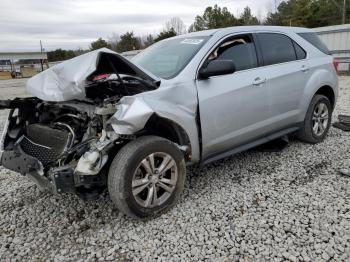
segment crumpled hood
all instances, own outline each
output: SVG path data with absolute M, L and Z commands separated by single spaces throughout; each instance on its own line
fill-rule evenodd
M 152 83 L 156 83 L 160 81 L 160 79 L 143 69 L 137 66 L 125 58 L 113 51 L 106 48 L 102 48 L 79 56 L 56 65 L 32 77 L 27 83 L 27 91 L 32 95 L 46 101 L 50 101 L 59 102 L 85 98 L 85 89 L 86 79 L 93 74 L 102 74 L 115 73 L 115 69 L 120 74 L 125 74 L 137 76 Z

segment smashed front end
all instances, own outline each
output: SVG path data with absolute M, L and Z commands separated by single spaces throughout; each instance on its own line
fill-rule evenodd
M 118 135 L 112 128 L 111 120 L 117 111 L 117 104 L 121 98 L 156 89 L 156 83 L 148 79 L 125 61 L 111 52 L 102 51 L 88 55 L 50 69 L 30 80 L 27 88 L 35 97 L 0 101 L 0 109 L 9 109 L 10 112 L 2 135 L 0 153 L 0 164 L 6 168 L 29 177 L 35 181 L 38 186 L 56 193 L 75 193 L 85 198 L 97 196 L 106 186 L 106 182 L 108 166 L 116 152 L 129 138 Z M 85 65 L 85 68 L 75 69 L 79 74 L 64 73 L 67 68 L 72 70 L 74 64 Z M 90 63 L 85 64 L 80 60 L 91 61 Z
M 52 103 L 33 98 L 17 99 L 7 102 L 2 100 L 2 107 L 11 109 L 3 135 L 1 163 L 4 167 L 32 178 L 41 187 L 58 193 L 73 192 L 88 189 L 92 193 L 91 187 L 98 191 L 105 183 L 105 176 L 102 171 L 108 160 L 109 151 L 113 148 L 118 137 L 113 131 L 107 128 L 107 119 L 115 113 L 115 108 L 111 104 L 99 107 L 93 104 L 76 101 L 69 103 Z

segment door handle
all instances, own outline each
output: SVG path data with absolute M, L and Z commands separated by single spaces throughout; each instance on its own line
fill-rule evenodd
M 301 71 L 304 72 L 308 72 L 310 69 L 308 66 L 304 65 L 301 67 Z
M 266 82 L 266 78 L 263 79 L 259 77 L 258 77 L 253 81 L 253 84 L 254 86 L 258 86 L 264 84 Z

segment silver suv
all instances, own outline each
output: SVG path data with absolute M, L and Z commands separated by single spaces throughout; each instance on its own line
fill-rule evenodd
M 27 90 L 34 96 L 29 98 L 0 101 L 0 109 L 10 109 L 1 144 L 1 163 L 4 167 L 30 177 L 42 188 L 55 193 L 74 193 L 85 199 L 95 198 L 108 187 L 110 198 L 122 212 L 136 218 L 145 219 L 165 211 L 175 204 L 183 189 L 186 175 L 186 164 L 206 164 L 295 132 L 301 140 L 310 143 L 320 143 L 328 133 L 338 93 L 337 63 L 315 33 L 309 29 L 277 27 L 235 27 L 187 34 L 155 43 L 130 61 L 106 48 L 94 51 L 57 65 L 37 75 L 28 81 Z

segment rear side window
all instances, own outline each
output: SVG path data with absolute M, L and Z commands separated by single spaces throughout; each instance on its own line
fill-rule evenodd
M 296 52 L 294 48 L 292 40 L 288 37 L 284 35 L 280 34 L 272 33 L 261 33 L 257 34 L 263 58 L 264 65 L 270 65 L 287 62 L 294 61 L 296 60 Z
M 298 35 L 300 36 L 310 43 L 322 52 L 328 55 L 330 55 L 330 52 L 326 45 L 325 45 L 316 33 L 299 33 Z

